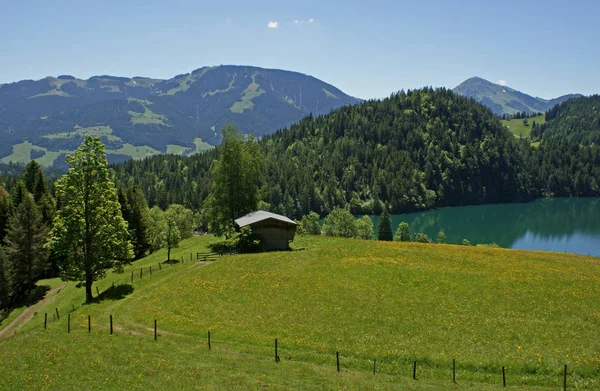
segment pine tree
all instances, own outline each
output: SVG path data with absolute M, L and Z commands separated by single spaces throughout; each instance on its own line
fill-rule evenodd
M 122 272 L 125 265 L 129 264 L 133 256 L 133 249 L 129 237 L 127 223 L 123 218 L 115 186 L 109 175 L 105 147 L 97 137 L 86 136 L 84 141 L 74 154 L 67 157 L 67 163 L 71 166 L 68 173 L 62 176 L 56 183 L 56 190 L 61 203 L 61 209 L 57 212 L 51 234 L 50 246 L 62 257 L 59 267 L 61 278 L 66 281 L 78 281 L 86 287 L 86 303 L 93 301 L 92 284 L 105 276 L 108 270 L 112 269 L 116 272 Z
M 48 269 L 48 251 L 44 246 L 47 239 L 48 230 L 47 226 L 43 224 L 41 215 L 31 195 L 27 193 L 23 198 L 20 204 L 15 210 L 14 214 L 9 219 L 9 228 L 5 240 L 5 249 L 8 260 L 8 275 L 13 295 L 20 296 L 31 291 L 35 285 L 35 281 Z
M 391 219 L 387 207 L 384 207 L 383 212 L 380 218 L 378 226 L 378 240 L 389 241 L 393 241 L 392 226 Z
M 29 196 L 30 193 L 27 188 L 23 180 L 19 179 L 12 190 L 11 194 L 11 198 L 13 206 L 14 209 L 19 208 L 18 207 L 25 197 Z
M 12 215 L 13 211 L 13 207 L 11 199 L 9 195 L 5 192 L 3 188 L 0 188 L 0 244 L 4 241 L 8 227 L 8 218 Z
M 144 256 L 149 249 L 149 245 L 147 236 L 148 214 L 148 208 L 143 194 L 139 188 L 134 185 L 129 188 L 127 192 L 127 203 L 129 207 L 128 216 L 128 222 L 130 237 L 134 250 L 135 258 L 138 259 Z
M 6 256 L 4 250 L 2 246 L 0 246 L 0 312 L 5 309 L 7 309 L 10 307 L 9 300 L 9 296 L 10 294 L 6 271 L 7 267 L 7 263 Z

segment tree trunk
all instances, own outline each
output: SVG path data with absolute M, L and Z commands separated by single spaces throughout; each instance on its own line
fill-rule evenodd
M 93 299 L 92 290 L 92 285 L 93 281 L 90 279 L 86 279 L 85 287 L 86 291 L 86 303 L 91 303 Z
M 171 247 L 172 246 L 168 245 L 168 257 L 167 261 L 170 261 L 170 255 Z

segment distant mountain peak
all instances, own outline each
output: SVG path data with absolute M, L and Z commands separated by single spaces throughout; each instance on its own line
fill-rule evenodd
M 570 94 L 548 100 L 532 96 L 514 89 L 505 85 L 496 84 L 480 77 L 476 76 L 466 80 L 453 89 L 454 92 L 474 99 L 491 109 L 496 115 L 509 114 L 514 114 L 518 112 L 525 112 L 529 113 L 544 112 L 556 105 L 561 103 L 570 98 L 583 96 L 579 94 Z
M 73 150 L 80 144 L 83 136 L 89 134 L 99 136 L 106 145 L 112 162 L 132 157 L 140 158 L 159 153 L 193 154 L 220 143 L 220 128 L 232 123 L 245 133 L 252 133 L 259 137 L 289 126 L 311 113 L 315 115 L 326 114 L 341 106 L 358 103 L 359 99 L 349 96 L 334 86 L 311 76 L 298 72 L 239 65 L 203 66 L 167 80 L 136 76 L 132 78 L 109 75 L 92 76 L 86 80 L 67 75 L 51 76 L 36 81 L 30 80 L 0 85 L 0 162 L 26 162 L 34 158 L 47 167 L 56 163 L 58 156 Z

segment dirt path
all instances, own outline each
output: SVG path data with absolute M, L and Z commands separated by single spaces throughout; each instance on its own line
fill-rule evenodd
M 13 336 L 17 331 L 21 327 L 32 319 L 36 312 L 42 307 L 53 300 L 55 296 L 49 297 L 54 293 L 63 289 L 67 285 L 65 284 L 61 285 L 48 291 L 44 296 L 42 300 L 35 304 L 27 308 L 9 324 L 5 328 L 0 331 L 0 339 L 7 339 Z

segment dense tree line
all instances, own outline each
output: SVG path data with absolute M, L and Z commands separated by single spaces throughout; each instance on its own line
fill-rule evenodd
M 549 122 L 544 128 L 555 134 L 565 122 L 562 114 L 571 105 L 587 109 L 579 137 L 545 137 L 540 145 L 532 147 L 529 140 L 520 140 L 511 135 L 492 112 L 473 100 L 455 94 L 448 89 L 426 89 L 396 93 L 386 99 L 369 101 L 355 106 L 346 106 L 328 115 L 315 117 L 310 115 L 288 129 L 282 130 L 259 141 L 260 150 L 265 159 L 258 183 L 261 207 L 299 219 L 313 210 L 323 217 L 337 207 L 348 207 L 353 214 L 380 214 L 385 206 L 392 214 L 445 206 L 524 201 L 547 195 L 598 196 L 598 151 L 592 138 L 584 135 L 596 129 L 586 124 L 600 121 L 596 103 L 581 98 L 569 100 L 546 114 Z M 130 180 L 142 189 L 150 205 L 166 206 L 171 203 L 179 203 L 194 209 L 201 209 L 211 189 L 212 179 L 211 168 L 219 158 L 222 149 L 216 148 L 206 153 L 185 158 L 165 155 L 152 157 L 141 161 L 131 161 L 114 166 L 118 178 Z
M 273 211 L 298 218 L 313 210 L 323 217 L 335 208 L 348 206 L 354 214 L 381 213 L 385 204 L 394 213 L 425 209 L 437 206 L 458 205 L 525 200 L 534 197 L 531 174 L 524 169 L 523 153 L 519 145 L 489 110 L 472 100 L 456 95 L 447 89 L 428 89 L 401 92 L 381 101 L 370 101 L 357 105 L 344 107 L 326 116 L 309 116 L 287 129 L 260 140 L 259 145 L 265 160 L 259 180 L 259 198 Z M 133 180 L 146 195 L 149 205 L 165 206 L 171 203 L 179 203 L 195 209 L 200 209 L 210 190 L 212 181 L 210 166 L 219 158 L 220 147 L 206 153 L 186 158 L 174 156 L 158 156 L 139 161 L 131 161 L 115 166 L 118 178 Z

